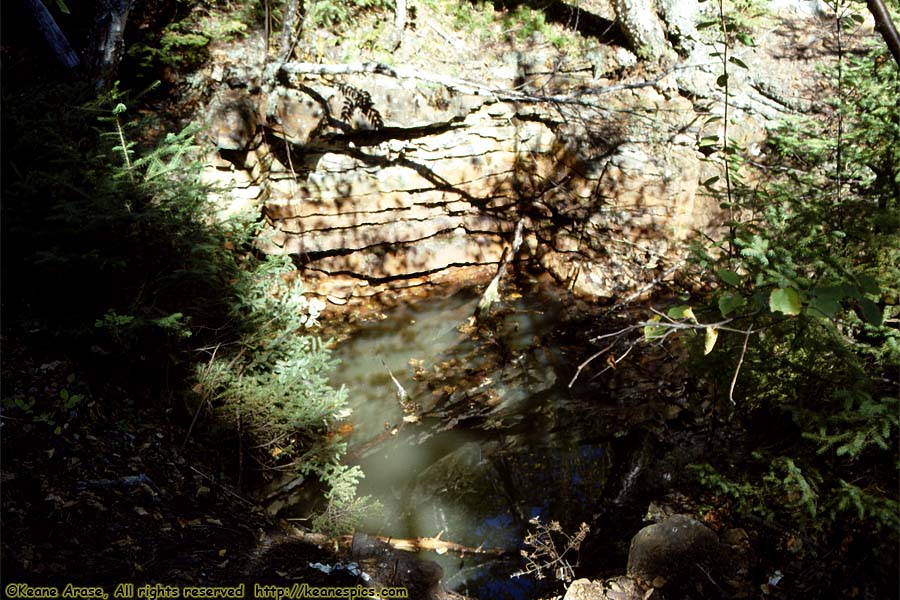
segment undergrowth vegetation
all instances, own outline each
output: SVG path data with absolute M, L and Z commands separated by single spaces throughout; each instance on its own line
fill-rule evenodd
M 325 516 L 317 521 L 324 530 L 351 527 L 358 470 L 339 465 L 344 447 L 329 436 L 331 425 L 348 415 L 345 390 L 333 388 L 327 380 L 335 362 L 314 332 L 321 305 L 305 298 L 288 259 L 263 256 L 253 248 L 257 229 L 254 216 L 216 221 L 199 177 L 200 167 L 191 129 L 166 135 L 158 145 L 140 144 L 141 124 L 129 117 L 129 97 L 115 89 L 93 100 L 91 90 L 69 85 L 43 84 L 4 98 L 3 125 L 4 146 L 3 213 L 4 333 L 49 346 L 92 367 L 96 383 L 116 383 L 142 397 L 151 396 L 157 410 L 170 410 L 196 420 L 195 436 L 202 430 L 220 432 L 220 443 L 237 447 L 239 482 L 246 463 L 265 470 L 320 478 L 331 501 Z M 41 411 L 29 399 L 12 400 L 5 405 L 28 419 Z
M 713 286 L 709 297 L 669 311 L 669 320 L 647 330 L 648 337 L 660 337 L 672 323 L 695 326 L 691 339 L 697 371 L 735 420 L 747 428 L 733 449 L 694 467 L 694 478 L 732 504 L 738 514 L 790 534 L 781 550 L 802 560 L 822 560 L 831 553 L 853 551 L 866 572 L 880 571 L 886 582 L 896 571 L 896 551 L 900 519 L 898 489 L 900 410 L 897 367 L 900 363 L 900 169 L 900 84 L 896 66 L 881 48 L 864 55 L 842 59 L 826 73 L 834 83 L 834 97 L 827 100 L 825 116 L 789 119 L 769 135 L 769 159 L 764 165 L 744 163 L 732 140 L 725 139 L 711 158 L 722 162 L 729 176 L 727 189 L 717 188 L 723 207 L 733 215 L 724 236 L 696 245 L 694 263 L 699 275 Z M 837 26 L 853 28 L 858 21 L 848 13 Z M 728 457 L 741 454 L 739 463 Z

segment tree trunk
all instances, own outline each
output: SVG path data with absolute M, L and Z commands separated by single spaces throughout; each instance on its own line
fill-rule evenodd
M 124 38 L 126 25 L 131 6 L 131 0 L 110 0 L 106 2 L 98 3 L 96 34 L 97 45 L 96 50 L 96 88 L 101 89 L 106 88 L 114 78 L 115 73 L 124 53 Z
M 899 67 L 900 67 L 900 36 L 883 1 L 884 0 L 867 0 L 867 5 L 869 10 L 874 17 L 876 30 L 880 33 Z
M 407 0 L 396 0 L 394 27 L 389 43 L 389 47 L 392 51 L 396 51 L 401 45 L 406 25 L 407 17 Z
M 78 56 L 57 24 L 50 13 L 40 0 L 26 0 L 26 4 L 36 21 L 41 33 L 50 47 L 55 57 L 68 69 L 75 69 L 81 64 Z
M 279 64 L 289 61 L 293 51 L 297 34 L 295 33 L 299 23 L 300 13 L 299 0 L 290 0 L 283 17 L 282 29 L 279 41 L 278 60 Z
M 613 0 L 613 6 L 620 26 L 636 54 L 641 57 L 650 60 L 658 59 L 664 55 L 668 47 L 662 25 L 654 10 L 654 3 L 647 0 Z

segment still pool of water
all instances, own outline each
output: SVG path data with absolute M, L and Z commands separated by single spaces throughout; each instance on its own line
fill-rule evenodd
M 608 482 L 616 454 L 602 426 L 584 412 L 585 399 L 574 397 L 564 383 L 571 377 L 573 358 L 542 340 L 558 323 L 559 304 L 552 294 L 537 294 L 529 300 L 517 299 L 496 323 L 493 335 L 476 336 L 466 327 L 479 299 L 472 293 L 462 293 L 395 309 L 383 319 L 368 323 L 335 350 L 342 363 L 333 383 L 348 386 L 354 415 L 349 457 L 367 473 L 358 491 L 379 500 L 385 509 L 362 526 L 366 533 L 397 538 L 435 537 L 464 546 L 506 549 L 508 556 L 490 558 L 429 553 L 423 556 L 443 564 L 447 586 L 483 598 L 537 598 L 543 589 L 532 576 L 510 577 L 526 566 L 519 554 L 531 518 L 539 516 L 545 524 L 557 519 L 569 533 L 574 533 L 581 521 L 589 521 L 601 498 L 610 494 Z M 422 410 L 421 421 L 396 428 L 405 415 L 397 396 L 397 383 Z M 444 374 L 431 386 L 421 373 Z M 413 375 L 415 361 L 419 361 L 420 377 Z

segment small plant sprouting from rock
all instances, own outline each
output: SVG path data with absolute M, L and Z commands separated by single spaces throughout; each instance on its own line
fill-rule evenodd
M 590 530 L 589 526 L 585 523 L 581 523 L 577 532 L 571 536 L 565 532 L 558 521 L 551 521 L 548 525 L 541 522 L 540 517 L 534 517 L 528 522 L 536 528 L 527 534 L 524 540 L 525 546 L 530 546 L 531 550 L 521 550 L 521 555 L 526 559 L 526 567 L 522 570 L 514 573 L 513 577 L 532 575 L 539 580 L 546 577 L 546 572 L 552 572 L 555 578 L 561 582 L 568 583 L 574 579 L 574 568 L 577 562 L 573 565 L 567 557 L 573 552 L 577 553 Z

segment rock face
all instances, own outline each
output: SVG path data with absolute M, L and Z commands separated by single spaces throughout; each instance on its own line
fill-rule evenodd
M 251 81 L 242 88 L 215 93 L 208 114 L 209 138 L 213 147 L 205 181 L 227 188 L 218 195 L 221 217 L 247 209 L 263 214 L 271 232 L 262 250 L 290 255 L 303 270 L 307 286 L 340 302 L 390 289 L 437 283 L 486 281 L 494 273 L 518 223 L 524 221 L 526 238 L 517 260 L 529 260 L 578 293 L 595 298 L 632 297 L 671 277 L 684 261 L 689 236 L 713 233 L 723 219 L 716 199 L 700 184 L 721 175 L 721 163 L 706 160 L 698 150 L 700 139 L 721 138 L 724 96 L 716 83 L 722 68 L 711 54 L 716 44 L 700 38 L 691 18 L 677 18 L 685 11 L 696 17 L 701 9 L 695 0 L 664 0 L 661 6 L 687 64 L 657 79 L 633 75 L 638 84 L 621 86 L 602 78 L 627 68 L 616 52 L 599 45 L 560 75 L 560 58 L 549 53 L 507 53 L 490 88 L 410 69 L 343 68 L 327 80 L 294 68 L 259 81 L 262 68 L 254 63 L 246 71 Z M 784 114 L 812 106 L 795 89 L 821 58 L 818 45 L 784 60 L 799 25 L 790 22 L 767 33 L 765 43 L 735 50 L 750 70 L 730 69 L 728 136 L 759 158 L 768 126 Z M 240 68 L 237 60 L 227 69 L 231 82 Z M 224 74 L 209 85 L 224 87 Z
M 692 136 L 676 135 L 694 115 L 690 102 L 678 96 L 649 90 L 611 94 L 603 104 L 576 103 L 571 106 L 524 105 L 460 93 L 429 92 L 387 77 L 359 76 L 346 86 L 368 93 L 373 114 L 367 115 L 347 100 L 341 88 L 303 84 L 295 90 L 280 89 L 257 101 L 259 114 L 266 117 L 262 143 L 234 162 L 213 162 L 206 172 L 207 181 L 236 189 L 221 197 L 224 215 L 255 205 L 261 209 L 272 230 L 264 251 L 290 254 L 313 275 L 323 274 L 320 292 L 341 297 L 374 293 L 387 286 L 450 275 L 458 279 L 492 275 L 519 220 L 525 221 L 526 242 L 523 253 L 584 295 L 609 297 L 633 290 L 659 276 L 679 260 L 675 246 L 697 227 L 706 227 L 716 216 L 715 204 L 697 195 L 701 173 Z M 248 147 L 244 135 L 222 133 L 234 113 L 220 109 L 211 123 L 219 148 Z M 627 115 L 635 109 L 646 114 L 655 130 L 635 133 Z M 374 115 L 380 121 L 375 129 L 369 122 Z
M 220 150 L 242 151 L 248 148 L 255 137 L 259 122 L 256 108 L 252 101 L 246 95 L 236 91 L 229 90 L 220 94 L 213 100 L 208 133 L 210 141 Z
M 584 579 L 576 580 L 569 587 L 563 600 L 639 600 L 654 596 L 654 588 L 658 588 L 663 598 L 699 598 L 750 597 L 754 593 L 746 581 L 751 562 L 747 533 L 739 529 L 725 531 L 721 541 L 716 534 L 700 522 L 686 515 L 676 514 L 640 530 L 632 539 L 627 566 L 627 575 L 596 581 Z
M 703 575 L 703 571 L 718 570 L 710 566 L 717 564 L 720 559 L 720 548 L 717 536 L 707 527 L 693 518 L 683 515 L 674 515 L 661 522 L 645 527 L 635 535 L 632 540 L 628 558 L 627 571 L 628 575 L 650 582 L 660 577 L 669 582 L 680 582 Z

